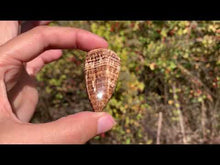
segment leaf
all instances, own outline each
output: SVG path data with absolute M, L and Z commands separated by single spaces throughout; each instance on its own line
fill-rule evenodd
M 155 63 L 151 63 L 149 67 L 150 67 L 151 70 L 154 70 L 156 65 Z
M 198 97 L 198 102 L 202 102 L 203 101 L 203 97 Z
M 175 102 L 173 100 L 169 100 L 168 103 L 170 105 L 171 105 Z
M 144 83 L 139 83 L 139 87 L 140 91 L 143 91 L 145 87 Z
M 176 108 L 180 108 L 180 104 L 176 103 L 175 102 L 175 106 Z

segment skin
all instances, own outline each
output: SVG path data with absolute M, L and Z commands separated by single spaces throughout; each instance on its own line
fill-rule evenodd
M 0 143 L 29 143 L 40 144 L 45 143 L 49 144 L 57 143 L 61 144 L 65 143 L 80 144 L 86 143 L 91 138 L 100 133 L 107 131 L 112 128 L 115 123 L 112 117 L 108 114 L 104 112 L 97 113 L 95 112 L 83 112 L 73 115 L 66 116 L 52 122 L 41 124 L 33 124 L 29 122 L 33 115 L 38 101 L 38 94 L 35 82 L 35 77 L 44 65 L 59 59 L 62 55 L 61 49 L 79 49 L 87 51 L 97 48 L 107 48 L 108 44 L 103 38 L 84 30 L 66 27 L 54 27 L 44 26 L 50 22 L 48 21 L 28 21 L 22 24 L 19 31 L 19 21 L 0 21 L 0 32 L 3 34 L 0 38 L 0 94 Z

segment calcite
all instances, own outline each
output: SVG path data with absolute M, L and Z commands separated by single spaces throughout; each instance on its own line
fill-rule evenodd
M 107 49 L 102 48 L 98 49 L 95 49 L 88 52 L 86 56 L 85 63 L 85 78 L 87 93 L 92 107 L 95 112 L 100 112 L 104 109 L 111 97 L 114 92 L 119 74 L 120 70 L 120 59 L 114 51 Z

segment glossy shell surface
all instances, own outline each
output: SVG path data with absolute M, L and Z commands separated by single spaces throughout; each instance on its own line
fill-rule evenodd
M 107 104 L 113 93 L 115 89 L 120 70 L 120 59 L 114 51 L 107 49 L 100 48 L 102 49 L 96 49 L 92 50 L 87 54 L 85 62 L 85 78 L 87 93 L 91 104 L 94 111 L 97 112 L 101 112 Z

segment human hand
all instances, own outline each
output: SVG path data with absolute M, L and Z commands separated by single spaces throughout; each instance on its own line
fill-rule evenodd
M 38 99 L 38 94 L 35 87 L 34 78 L 37 72 L 46 64 L 58 59 L 62 54 L 60 50 L 52 50 L 55 49 L 73 49 L 75 48 L 87 51 L 100 47 L 107 47 L 106 41 L 99 37 L 89 32 L 83 30 L 71 28 L 39 26 L 8 41 L 0 47 L 0 110 L 0 142 L 3 143 L 84 143 L 94 136 L 110 129 L 114 125 L 114 121 L 112 117 L 106 113 L 82 112 L 74 115 L 70 115 L 49 123 L 41 124 L 34 124 L 28 123 L 36 107 Z
M 8 97 L 14 111 L 19 118 L 21 120 L 27 122 L 31 119 L 34 113 L 38 99 L 38 95 L 37 91 L 35 87 L 35 79 L 34 77 L 39 71 L 43 66 L 42 61 L 46 63 L 49 63 L 58 59 L 62 56 L 62 51 L 59 49 L 55 50 L 50 50 L 46 51 L 41 54 L 36 58 L 25 64 L 26 66 L 26 71 L 27 71 L 29 75 L 33 75 L 32 78 L 25 79 L 21 79 L 21 85 L 8 92 Z M 41 25 L 45 25 L 51 22 L 49 21 L 0 21 L 0 34 L 1 32 L 0 41 L 0 45 L 1 45 L 12 39 L 21 33 L 25 32 L 37 26 Z M 30 95 L 32 95 L 32 102 L 26 102 L 24 98 L 24 97 L 29 98 Z M 27 83 L 34 88 L 27 87 L 25 88 L 21 88 L 21 86 L 26 86 Z M 22 112 L 25 111 L 25 113 Z

